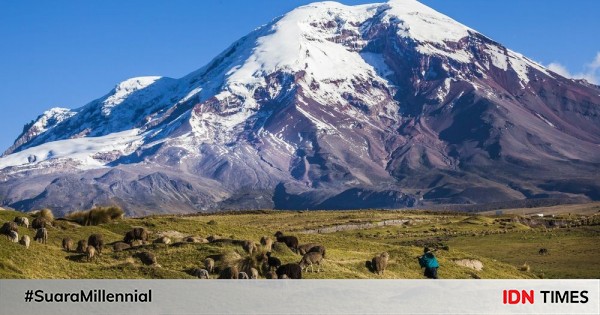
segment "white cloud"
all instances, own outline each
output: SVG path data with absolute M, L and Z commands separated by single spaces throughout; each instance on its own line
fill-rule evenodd
M 571 73 L 566 67 L 561 64 L 557 62 L 553 62 L 546 66 L 548 69 L 568 78 L 579 79 L 584 79 L 592 83 L 596 84 L 600 84 L 600 52 L 598 52 L 594 60 L 584 66 L 584 71 L 577 73 Z

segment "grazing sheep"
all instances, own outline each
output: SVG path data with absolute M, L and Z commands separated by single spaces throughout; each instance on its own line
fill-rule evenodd
M 253 252 L 257 251 L 257 247 L 255 243 L 254 242 L 250 240 L 246 240 L 245 242 L 244 240 L 243 246 L 242 246 L 244 250 L 245 251 L 250 255 L 252 255 Z
M 285 276 L 290 279 L 302 279 L 302 269 L 299 264 L 293 263 L 288 263 L 290 264 L 281 265 L 278 269 L 277 267 L 276 273 L 279 279 L 284 279 L 283 276 Z
M 306 243 L 308 244 L 303 244 L 298 246 L 298 253 L 301 255 L 303 255 L 310 251 L 313 247 L 317 246 L 317 244 L 313 243 Z
M 157 259 L 155 254 L 150 252 L 145 251 L 138 254 L 137 255 L 138 258 L 140 258 L 141 262 L 146 265 L 153 265 L 157 264 Z
M 255 268 L 250 268 L 250 278 L 253 279 L 258 279 L 259 275 L 259 273 L 257 269 Z
M 102 250 L 104 246 L 104 242 L 103 237 L 101 234 L 93 234 L 89 236 L 88 241 L 88 246 L 92 246 L 95 247 L 96 250 L 99 255 L 103 254 L 102 253 Z
M 127 243 L 131 243 L 135 240 L 140 240 L 144 243 L 147 242 L 149 233 L 148 232 L 145 228 L 137 227 L 139 228 L 134 228 L 130 231 L 127 232 L 124 237 L 124 242 Z
M 387 252 L 384 252 L 379 255 L 374 257 L 371 262 L 371 267 L 372 265 L 373 271 L 377 274 L 383 274 L 387 266 L 389 255 Z
M 321 254 L 323 258 L 327 258 L 325 257 L 326 253 L 326 250 L 324 246 L 320 245 L 317 245 L 313 247 L 307 252 L 316 252 Z
M 266 256 L 268 257 L 267 262 L 269 268 L 272 269 L 276 269 L 281 266 L 281 262 L 280 259 L 271 256 L 271 252 L 267 252 Z
M 10 233 L 11 231 L 18 232 L 18 228 L 16 223 L 12 222 L 5 222 L 0 229 L 0 234 L 3 234 L 7 236 L 8 237 L 10 237 Z
M 235 266 L 231 266 L 223 269 L 220 273 L 218 279 L 238 279 L 239 273 L 239 271 L 237 267 Z
M 31 227 L 34 229 L 45 228 L 51 225 L 50 224 L 50 223 L 46 218 L 42 217 L 36 217 L 38 218 L 34 218 L 31 224 Z
M 96 250 L 97 249 L 93 246 L 89 245 L 86 249 L 86 254 L 87 260 L 88 262 L 95 258 Z
M 9 240 L 12 242 L 17 243 L 19 241 L 18 232 L 12 231 L 10 231 L 9 236 Z
M 86 250 L 88 245 L 87 244 L 87 240 L 79 240 L 77 244 L 76 252 L 77 251 L 79 253 L 85 253 Z
M 23 235 L 20 240 L 19 242 L 20 244 L 25 246 L 26 249 L 28 249 L 30 245 L 30 237 L 27 235 Z
M 277 279 L 277 275 L 274 271 L 270 271 L 266 273 L 265 276 L 266 279 Z
M 48 233 L 46 228 L 38 228 L 34 237 L 34 240 L 39 242 L 45 244 L 47 243 Z
M 272 239 L 266 236 L 262 236 L 260 242 L 262 246 L 263 246 L 264 250 L 268 252 L 272 251 L 272 247 L 273 241 Z
M 192 275 L 200 279 L 210 279 L 210 276 L 208 270 L 199 268 L 196 268 L 192 270 Z
M 238 275 L 238 279 L 250 279 L 247 273 L 242 271 L 243 272 L 239 272 Z
M 548 253 L 548 249 L 546 248 L 540 248 L 538 252 L 540 256 L 541 255 L 547 255 Z
M 26 226 L 24 227 L 29 228 L 29 219 L 26 217 L 15 217 L 14 222 L 19 225 Z
M 205 268 L 207 269 L 209 273 L 213 273 L 214 271 L 215 263 L 214 259 L 210 258 L 206 258 L 204 261 Z
M 169 237 L 165 236 L 161 237 L 160 237 L 153 241 L 155 243 L 163 244 L 168 245 L 172 243 L 171 239 Z
M 304 255 L 299 264 L 302 269 L 307 271 L 309 266 L 311 267 L 311 272 L 314 272 L 313 266 L 316 264 L 318 268 L 317 272 L 320 272 L 320 266 L 323 260 L 323 258 L 321 254 L 317 252 L 309 252 Z
M 127 243 L 123 242 L 117 242 L 113 244 L 113 251 L 115 252 L 119 252 L 124 250 L 127 249 L 131 248 L 131 245 Z
M 284 236 L 282 232 L 278 231 L 279 232 L 276 232 L 274 236 L 277 238 L 277 242 L 282 242 L 286 244 L 291 250 L 297 253 L 298 250 L 297 250 L 299 242 L 297 237 L 293 236 Z
M 74 246 L 74 242 L 71 238 L 67 237 L 62 239 L 62 247 L 65 251 L 70 252 L 72 251 Z

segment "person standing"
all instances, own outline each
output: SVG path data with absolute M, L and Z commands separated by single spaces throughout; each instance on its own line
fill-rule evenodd
M 418 257 L 419 262 L 420 266 L 425 268 L 424 276 L 430 279 L 438 279 L 437 271 L 439 267 L 439 263 L 433 253 L 436 250 L 432 250 L 425 246 L 423 255 Z

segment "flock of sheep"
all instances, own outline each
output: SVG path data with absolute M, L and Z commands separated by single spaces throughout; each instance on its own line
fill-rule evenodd
M 274 234 L 275 241 L 269 237 L 263 236 L 260 240 L 260 252 L 258 244 L 251 240 L 238 240 L 226 239 L 215 236 L 208 237 L 204 242 L 229 242 L 235 245 L 240 245 L 249 256 L 245 264 L 241 258 L 227 264 L 223 264 L 220 268 L 216 267 L 215 260 L 219 260 L 218 254 L 214 257 L 207 257 L 204 261 L 204 268 L 194 268 L 189 273 L 193 276 L 202 279 L 210 279 L 213 273 L 219 279 L 258 279 L 261 274 L 267 279 L 302 279 L 302 271 L 307 272 L 309 267 L 313 273 L 315 266 L 319 273 L 326 255 L 326 248 L 322 245 L 314 243 L 300 244 L 298 238 L 294 236 L 288 236 L 279 231 Z M 102 254 L 105 243 L 102 234 L 92 234 L 86 239 L 78 240 L 75 247 L 75 242 L 71 237 L 62 238 L 62 248 L 68 252 L 77 252 L 89 261 L 93 261 L 97 256 Z M 146 244 L 149 240 L 149 233 L 145 228 L 137 227 L 125 233 L 123 240 L 111 243 L 114 253 L 135 248 L 139 245 Z M 10 241 L 21 244 L 29 249 L 30 241 L 29 236 L 24 235 L 19 239 L 17 224 L 30 229 L 29 219 L 25 217 L 16 217 L 13 222 L 5 222 L 0 229 L 0 233 L 6 236 Z M 302 256 L 298 263 L 282 264 L 281 260 L 273 255 L 273 246 L 275 242 L 284 244 L 295 253 Z M 52 223 L 41 216 L 32 220 L 31 228 L 35 229 L 34 240 L 46 245 L 48 237 L 48 227 Z M 375 256 L 366 266 L 375 274 L 383 274 L 387 266 L 389 254 L 385 252 Z M 147 251 L 143 251 L 133 255 L 146 265 L 160 266 L 154 253 Z M 171 241 L 167 236 L 162 236 L 152 242 L 170 245 Z M 193 237 L 187 237 L 183 242 L 200 242 Z

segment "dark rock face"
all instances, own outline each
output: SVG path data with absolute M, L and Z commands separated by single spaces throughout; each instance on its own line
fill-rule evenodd
M 128 80 L 104 97 L 70 113 L 59 112 L 60 119 L 46 119 L 43 124 L 28 125 L 4 159 L 52 141 L 93 136 L 97 137 L 138 128 L 142 137 L 123 148 L 96 152 L 90 157 L 106 168 L 81 168 L 82 162 L 68 158 L 44 159 L 32 153 L 27 164 L 8 166 L 0 170 L 2 204 L 25 210 L 48 206 L 62 213 L 99 204 L 118 204 L 130 214 L 212 211 L 224 209 L 326 209 L 397 208 L 433 204 L 487 203 L 536 198 L 600 200 L 600 87 L 584 82 L 566 79 L 468 28 L 460 38 L 441 41 L 406 35 L 406 21 L 386 15 L 393 10 L 386 3 L 355 17 L 352 9 L 329 3 L 301 8 L 244 37 L 203 68 L 179 80 L 161 78 L 142 88 Z M 236 71 L 258 58 L 255 51 L 282 50 L 269 42 L 269 36 L 285 31 L 284 21 L 305 11 L 311 11 L 310 30 L 300 34 L 305 52 L 273 68 L 260 68 L 249 77 L 237 78 Z M 331 73 L 318 72 L 342 58 L 348 62 Z M 320 53 L 329 44 L 344 50 L 334 55 Z M 431 29 L 444 33 L 443 24 L 430 23 Z M 114 95 L 121 95 L 122 103 L 115 103 Z M 422 15 L 434 14 L 423 8 Z

